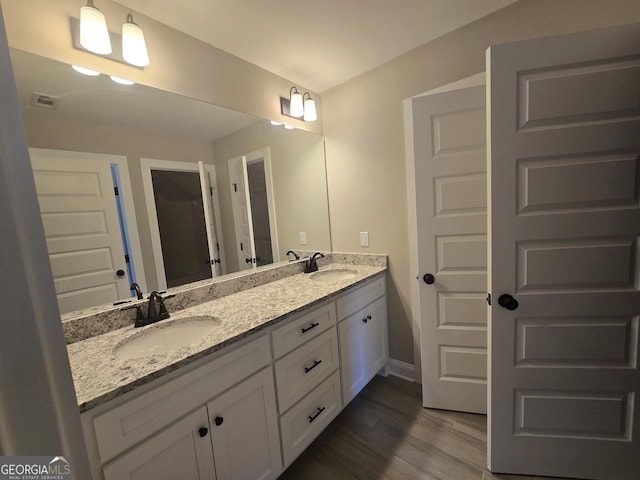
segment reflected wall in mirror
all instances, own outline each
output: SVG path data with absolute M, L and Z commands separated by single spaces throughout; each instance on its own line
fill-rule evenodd
M 239 243 L 232 206 L 233 185 L 228 166 L 232 158 L 250 158 L 258 152 L 268 152 L 270 163 L 271 205 L 253 212 L 257 224 L 265 213 L 270 213 L 271 242 L 278 247 L 273 253 L 273 261 L 286 261 L 286 250 L 331 251 L 323 136 L 313 133 L 272 126 L 268 121 L 141 85 L 120 85 L 110 80 L 108 76 L 88 77 L 75 72 L 71 66 L 13 49 L 11 53 L 29 146 L 81 158 L 100 157 L 112 167 L 110 174 L 121 183 L 120 197 L 115 210 L 131 245 L 124 242 L 125 251 L 129 247 L 130 269 L 123 265 L 118 253 L 108 253 L 101 247 L 85 247 L 85 240 L 96 234 L 76 231 L 80 223 L 104 224 L 102 214 L 84 213 L 80 222 L 74 217 L 55 214 L 43 219 L 59 297 L 74 296 L 76 300 L 60 307 L 63 313 L 123 298 L 122 288 L 109 287 L 109 300 L 100 295 L 71 294 L 67 291 L 79 277 L 109 277 L 111 283 L 137 281 L 145 292 L 161 288 L 163 278 L 154 255 L 152 223 L 143 186 L 145 160 L 187 165 L 189 170 L 199 171 L 198 162 L 202 162 L 207 179 L 202 181 L 202 199 L 191 198 L 190 202 L 204 202 L 195 211 L 208 212 L 209 254 L 201 261 L 212 263 L 211 276 L 240 271 Z M 161 188 L 169 202 L 185 196 L 169 191 L 166 185 Z M 62 237 L 74 244 L 72 252 L 59 246 Z M 87 186 L 97 184 L 75 178 L 72 184 Z M 215 194 L 207 199 L 206 192 L 210 186 Z M 58 180 L 56 188 L 61 189 L 65 182 Z M 61 249 L 51 253 L 53 243 Z M 306 237 L 306 244 L 300 244 L 301 237 Z M 44 180 L 36 178 L 36 183 L 42 185 Z M 199 249 L 203 249 L 202 240 L 198 240 Z

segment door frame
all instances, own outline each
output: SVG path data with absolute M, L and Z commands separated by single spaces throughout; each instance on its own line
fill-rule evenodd
M 142 291 L 147 291 L 147 285 L 142 255 L 142 249 L 139 236 L 136 212 L 134 207 L 133 194 L 129 172 L 127 157 L 123 155 L 103 154 L 99 153 L 72 151 L 55 149 L 33 148 L 29 148 L 29 152 L 49 157 L 91 161 L 100 162 L 116 166 L 120 182 L 119 181 L 120 198 L 124 206 L 129 246 L 130 259 L 133 263 L 136 277 L 135 279 Z
M 273 264 L 280 261 L 276 219 L 275 199 L 271 164 L 270 147 L 265 147 L 244 155 L 246 158 L 247 165 L 261 160 L 264 163 L 267 203 L 271 240 Z
M 408 366 L 402 368 L 401 376 L 411 379 L 417 383 L 422 384 L 422 372 L 421 365 L 422 355 L 420 342 L 421 334 L 420 283 L 420 275 L 418 259 L 418 226 L 415 165 L 413 127 L 413 115 L 412 100 L 415 98 L 478 86 L 486 85 L 486 76 L 484 71 L 479 73 L 411 97 L 403 100 L 405 151 L 405 169 L 407 193 L 409 252 L 409 264 L 411 279 L 415 276 L 416 281 L 411 280 L 410 299 L 410 311 L 412 322 L 412 328 L 414 348 L 414 362 L 413 369 Z
M 140 158 L 141 166 L 143 188 L 147 213 L 147 220 L 149 225 L 153 259 L 155 268 L 158 290 L 167 290 L 166 275 L 164 265 L 156 207 L 151 173 L 151 169 L 158 170 L 199 173 L 199 167 L 198 163 L 174 161 L 162 160 L 147 158 Z M 219 215 L 219 204 L 217 200 L 217 190 L 214 185 L 213 202 L 216 232 L 222 232 Z M 204 164 L 205 169 L 209 174 L 211 179 L 216 179 L 215 168 L 212 164 Z M 221 248 L 220 253 L 221 260 L 224 262 L 223 253 Z

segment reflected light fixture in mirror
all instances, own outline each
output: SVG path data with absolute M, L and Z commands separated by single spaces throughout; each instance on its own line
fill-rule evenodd
M 88 0 L 86 5 L 81 7 L 80 20 L 80 43 L 83 47 L 91 52 L 102 55 L 110 54 L 112 50 L 109 34 L 104 15 L 94 5 L 92 0 Z
M 143 32 L 140 26 L 134 23 L 132 15 L 128 14 L 125 22 L 122 26 L 122 51 L 123 57 L 126 62 L 139 67 L 148 66 L 150 62 L 147 48 Z
M 83 67 L 75 65 L 72 65 L 73 70 L 84 75 L 91 76 L 99 76 L 100 72 Z

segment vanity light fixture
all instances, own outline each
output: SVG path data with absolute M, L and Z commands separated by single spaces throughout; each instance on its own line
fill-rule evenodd
M 298 92 L 295 86 L 290 89 L 290 111 L 289 115 L 296 118 L 302 117 L 304 112 L 303 99 L 303 95 Z
M 125 61 L 135 66 L 142 67 L 149 65 L 149 57 L 143 32 L 140 26 L 135 23 L 131 14 L 128 14 L 125 22 L 122 26 L 122 54 Z
M 91 52 L 102 55 L 106 55 L 112 52 L 111 42 L 104 15 L 94 5 L 93 0 L 87 0 L 87 5 L 81 7 L 80 18 L 80 45 Z
M 290 90 L 289 98 L 280 97 L 281 113 L 283 115 L 309 122 L 317 120 L 317 112 L 315 102 L 309 92 L 305 92 L 303 96 L 294 85 Z
M 303 94 L 304 104 L 304 113 L 303 117 L 304 121 L 308 121 L 309 122 L 317 120 L 317 114 L 315 102 L 309 93 L 305 92 L 304 96 Z M 305 96 L 309 96 L 306 99 Z

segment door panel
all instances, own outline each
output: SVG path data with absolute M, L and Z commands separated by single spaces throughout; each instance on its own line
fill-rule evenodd
M 489 464 L 491 471 L 610 480 L 636 478 L 640 467 L 640 423 L 637 412 L 640 381 L 637 366 L 639 296 L 638 241 L 640 237 L 639 170 L 640 140 L 640 26 L 630 26 L 492 47 L 488 54 L 490 156 L 488 174 L 491 192 L 489 258 L 493 304 L 490 310 L 490 341 Z M 512 294 L 519 303 L 517 310 L 502 309 L 495 300 L 502 294 Z
M 89 153 L 30 150 L 36 188 L 60 311 L 64 313 L 96 305 L 110 303 L 130 296 L 129 283 L 116 204 L 111 168 L 108 161 L 95 161 Z M 116 274 L 118 270 L 125 272 L 121 277 Z
M 486 409 L 487 336 L 485 299 L 487 290 L 487 264 L 486 215 L 487 202 L 486 175 L 486 120 L 484 87 L 475 87 L 412 99 L 418 224 L 419 263 L 421 274 L 431 273 L 436 280 L 432 285 L 421 284 L 420 291 L 423 404 L 427 407 L 485 413 Z
M 255 268 L 256 264 L 256 256 L 254 239 L 253 224 L 248 187 L 248 177 L 246 156 L 230 159 L 228 162 L 235 230 L 238 259 L 238 266 L 240 270 Z

